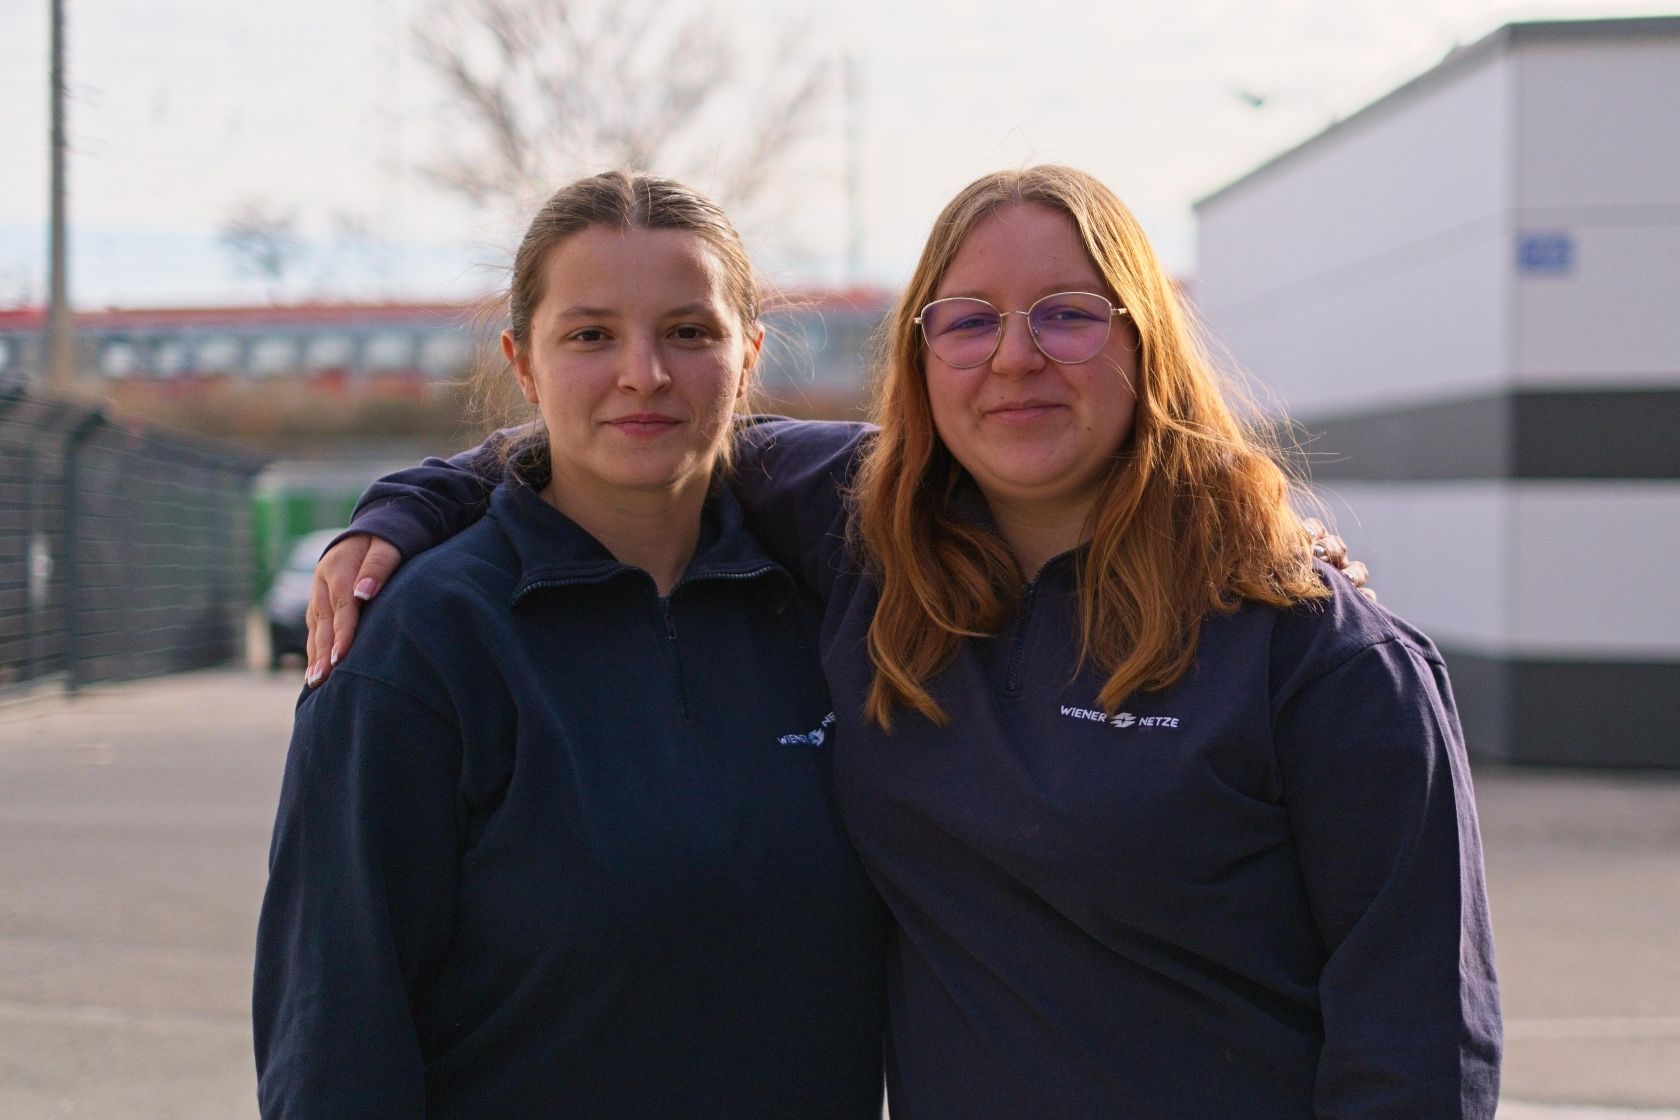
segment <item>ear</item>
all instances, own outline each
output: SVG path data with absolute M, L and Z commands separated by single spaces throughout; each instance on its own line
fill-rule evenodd
M 511 330 L 504 330 L 500 336 L 501 348 L 506 358 L 512 367 L 523 397 L 533 406 L 540 405 L 535 379 L 530 371 L 528 355 L 521 353 Z
M 756 371 L 765 337 L 765 330 L 762 324 L 755 324 L 755 329 L 745 340 L 744 362 L 736 399 L 740 401 L 746 398 L 755 381 Z

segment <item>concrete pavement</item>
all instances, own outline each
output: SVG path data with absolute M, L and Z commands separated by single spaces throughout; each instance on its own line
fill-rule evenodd
M 1481 769 L 1476 776 L 1507 1035 L 1504 1081 L 1508 1098 L 1669 1108 L 1671 1120 L 1680 1120 L 1680 775 Z
M 297 675 L 226 673 L 199 674 L 0 704 L 0 1116 L 13 1120 L 225 1120 L 256 1115 L 247 1007 L 251 947 Z M 1680 1120 L 1680 775 L 1609 775 L 1486 770 L 1477 774 L 1508 1027 L 1505 1120 Z

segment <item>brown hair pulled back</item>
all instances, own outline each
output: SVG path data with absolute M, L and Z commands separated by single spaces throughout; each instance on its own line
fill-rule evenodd
M 551 194 L 531 221 L 515 253 L 510 284 L 504 296 L 489 308 L 486 320 L 505 322 L 519 352 L 529 351 L 532 316 L 544 296 L 545 263 L 551 251 L 571 237 L 594 225 L 625 230 L 673 230 L 697 234 L 713 248 L 724 266 L 727 297 L 749 339 L 759 328 L 762 291 L 744 244 L 723 208 L 699 192 L 677 181 L 637 172 L 615 170 L 576 180 Z M 525 421 L 498 447 L 504 462 L 516 458 L 546 475 L 547 434 L 533 410 L 520 404 L 512 414 L 511 375 L 505 361 L 481 361 L 477 375 L 478 395 L 494 427 L 510 428 L 510 421 Z M 724 441 L 719 456 L 726 461 L 731 441 Z

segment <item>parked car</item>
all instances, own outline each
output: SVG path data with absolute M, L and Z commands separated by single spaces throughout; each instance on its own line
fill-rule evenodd
M 286 654 L 306 655 L 307 627 L 306 615 L 314 566 L 324 550 L 342 530 L 324 530 L 307 534 L 296 541 L 264 598 L 264 610 L 269 632 L 269 667 L 277 670 Z

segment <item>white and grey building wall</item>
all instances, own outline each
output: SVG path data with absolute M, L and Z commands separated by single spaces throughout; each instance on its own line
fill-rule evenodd
M 1446 653 L 1473 751 L 1530 763 L 1680 766 L 1680 302 L 1680 17 L 1509 24 L 1352 116 L 1199 202 L 1198 308 L 1213 337 L 1303 425 L 1311 476 L 1359 557 L 1371 564 L 1382 600 L 1429 633 Z

